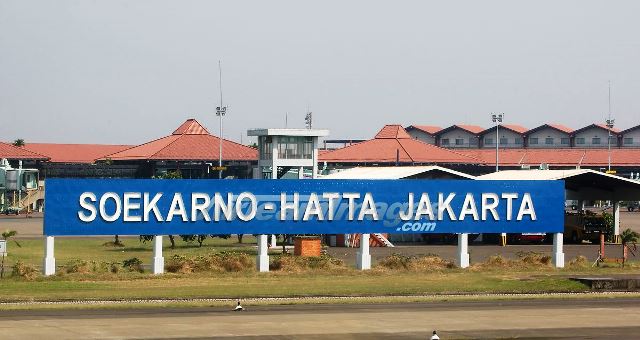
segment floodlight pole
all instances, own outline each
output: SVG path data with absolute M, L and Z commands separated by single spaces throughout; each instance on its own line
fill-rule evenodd
M 611 138 L 612 136 L 611 131 L 614 126 L 614 119 L 607 119 L 606 121 L 606 125 L 608 129 L 608 171 L 611 171 Z
M 612 171 L 611 170 L 611 131 L 614 126 L 615 120 L 611 118 L 611 83 L 609 80 L 608 89 L 608 118 L 606 121 L 606 125 L 608 129 L 608 172 Z
M 496 160 L 495 171 L 498 172 L 499 170 L 499 124 L 503 121 L 504 113 L 499 113 L 501 114 L 492 114 L 492 120 L 495 124 L 496 130 L 496 142 L 495 140 L 496 146 Z
M 222 179 L 222 153 L 223 131 L 223 117 L 226 113 L 227 107 L 223 106 L 222 87 L 221 64 L 219 60 L 219 78 L 220 100 L 220 106 L 216 107 L 216 114 L 219 118 L 219 154 L 218 171 L 218 175 L 219 179 Z

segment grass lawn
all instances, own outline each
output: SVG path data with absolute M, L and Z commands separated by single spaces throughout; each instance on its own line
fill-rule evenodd
M 587 287 L 566 277 L 573 275 L 613 274 L 617 273 L 638 274 L 640 270 L 636 263 L 624 269 L 616 268 L 593 268 L 588 264 L 581 267 L 570 267 L 566 269 L 521 266 L 460 269 L 456 268 L 428 271 L 393 270 L 377 268 L 364 272 L 348 268 L 295 272 L 280 272 L 258 273 L 252 270 L 237 272 L 201 272 L 186 274 L 165 274 L 157 277 L 147 273 L 128 272 L 110 273 L 76 273 L 37 278 L 32 281 L 11 277 L 0 280 L 0 302 L 27 301 L 121 299 L 229 298 L 272 297 L 411 295 L 459 293 L 531 293 L 554 292 L 587 292 Z M 57 238 L 55 248 L 56 259 L 59 267 L 72 259 L 114 262 L 136 257 L 149 264 L 152 254 L 150 243 L 142 244 L 135 238 L 123 238 L 125 247 L 104 247 L 112 238 Z M 173 254 L 192 256 L 230 250 L 240 250 L 256 254 L 254 237 L 245 236 L 245 244 L 239 245 L 236 238 L 226 239 L 207 239 L 204 247 L 188 246 L 178 238 L 176 249 L 169 249 L 169 243 L 166 237 L 164 255 L 168 260 Z M 11 241 L 6 271 L 10 273 L 12 264 L 19 260 L 40 267 L 43 255 L 43 240 L 19 240 L 23 247 L 18 247 Z
M 22 301 L 88 299 L 179 298 L 219 298 L 264 297 L 329 296 L 403 295 L 455 293 L 513 292 L 517 293 L 534 292 L 577 292 L 587 290 L 584 285 L 556 275 L 543 276 L 533 279 L 525 273 L 514 273 L 510 275 L 459 271 L 448 273 L 399 273 L 361 272 L 351 271 L 343 274 L 327 273 L 300 274 L 284 273 L 272 273 L 200 274 L 190 274 L 186 275 L 168 274 L 158 277 L 143 274 L 136 277 L 102 278 L 90 276 L 84 279 L 78 276 L 71 277 L 65 276 L 28 281 L 5 279 L 0 287 L 0 301 Z
M 150 263 L 152 256 L 152 242 L 141 243 L 137 237 L 119 238 L 126 247 L 103 246 L 108 242 L 112 242 L 114 238 L 86 238 L 56 237 L 55 242 L 55 255 L 57 264 L 62 265 L 72 259 L 82 258 L 87 260 L 119 262 L 136 256 L 145 263 Z M 214 238 L 207 238 L 201 249 L 196 242 L 189 244 L 182 241 L 179 236 L 176 236 L 176 248 L 171 250 L 169 237 L 163 237 L 163 254 L 166 259 L 176 254 L 185 255 L 192 255 L 233 250 L 240 250 L 251 253 L 256 253 L 255 245 L 256 241 L 255 237 L 246 234 L 243 239 L 243 244 L 239 244 L 235 236 L 228 239 Z M 17 239 L 21 247 L 11 240 L 7 243 L 9 248 L 7 260 L 10 266 L 18 260 L 40 267 L 44 256 L 44 241 L 40 239 Z

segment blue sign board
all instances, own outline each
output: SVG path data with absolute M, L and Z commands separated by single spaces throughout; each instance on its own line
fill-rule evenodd
M 202 180 L 48 179 L 46 183 L 45 199 L 44 234 L 49 236 L 64 235 L 146 235 L 193 234 L 325 234 L 360 233 L 501 233 L 563 232 L 564 186 L 563 181 L 491 181 L 457 180 Z

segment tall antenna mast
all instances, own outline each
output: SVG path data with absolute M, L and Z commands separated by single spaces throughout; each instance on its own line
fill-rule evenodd
M 219 80 L 220 102 L 220 106 L 216 107 L 216 114 L 219 118 L 219 127 L 220 131 L 219 136 L 219 156 L 218 171 L 219 179 L 223 178 L 222 177 L 222 173 L 223 169 L 222 164 L 222 151 L 223 129 L 223 117 L 226 113 L 226 108 L 223 104 L 222 79 L 221 62 L 219 59 L 218 63 L 219 69 Z
M 611 119 L 611 82 L 609 79 L 608 84 L 608 118 Z

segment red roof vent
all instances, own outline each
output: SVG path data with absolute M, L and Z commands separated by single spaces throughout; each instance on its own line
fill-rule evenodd
M 193 119 L 189 119 L 186 121 L 171 134 L 175 135 L 208 135 L 209 133 L 197 120 Z
M 411 139 L 411 137 L 401 125 L 386 125 L 376 134 L 375 139 Z

